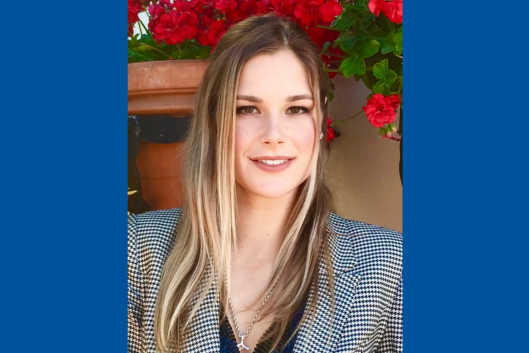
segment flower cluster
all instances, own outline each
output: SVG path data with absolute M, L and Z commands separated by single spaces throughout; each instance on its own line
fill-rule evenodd
M 129 62 L 182 59 L 206 59 L 213 51 L 219 40 L 231 26 L 251 16 L 274 12 L 299 24 L 307 33 L 321 51 L 321 58 L 330 79 L 339 74 L 348 77 L 354 76 L 356 81 L 362 80 L 368 89 L 372 91 L 366 106 L 352 117 L 332 123 L 333 127 L 365 112 L 370 123 L 378 129 L 382 138 L 391 138 L 396 129 L 393 123 L 402 95 L 402 0 L 128 0 Z M 149 15 L 148 29 L 138 18 L 138 13 L 147 10 Z M 328 141 L 339 135 L 332 130 L 329 118 Z M 138 21 L 140 25 L 140 35 L 132 33 L 132 27 Z M 335 97 L 331 91 L 329 99 Z
M 132 36 L 133 32 L 133 28 L 134 24 L 138 21 L 138 14 L 143 11 L 144 11 L 145 7 L 144 6 L 144 2 L 141 0 L 128 0 L 128 37 Z
M 331 128 L 332 121 L 328 116 L 327 119 L 327 139 L 326 139 L 329 144 L 336 136 L 336 135 L 335 131 Z
M 368 6 L 370 10 L 374 15 L 378 17 L 381 12 L 385 14 L 391 22 L 400 24 L 403 20 L 403 0 L 370 0 Z
M 367 105 L 362 107 L 368 118 L 368 120 L 372 125 L 381 129 L 381 136 L 384 138 L 391 138 L 393 132 L 398 132 L 392 122 L 395 120 L 397 110 L 400 104 L 400 100 L 399 95 L 395 94 L 386 96 L 376 93 L 368 100 Z
M 260 15 L 272 12 L 285 16 L 301 25 L 311 37 L 318 47 L 322 47 L 325 42 L 332 42 L 337 38 L 338 32 L 316 26 L 328 26 L 343 10 L 338 0 L 186 0 L 160 0 L 156 1 L 142 0 L 129 0 L 129 37 L 131 33 L 131 28 L 138 19 L 137 15 L 149 2 L 148 11 L 150 18 L 148 26 L 154 38 L 159 44 L 163 42 L 169 45 L 176 45 L 182 43 L 186 40 L 195 40 L 201 45 L 214 47 L 222 35 L 234 24 L 243 20 L 252 15 Z M 344 53 L 339 48 L 335 48 L 323 58 L 328 64 L 333 54 L 340 55 Z

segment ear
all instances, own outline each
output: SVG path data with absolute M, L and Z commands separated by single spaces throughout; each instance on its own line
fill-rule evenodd
M 325 104 L 327 104 L 327 97 L 325 97 Z

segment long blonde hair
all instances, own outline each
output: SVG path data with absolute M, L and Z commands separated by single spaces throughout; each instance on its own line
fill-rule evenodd
M 183 166 L 185 198 L 182 215 L 173 249 L 165 263 L 159 290 L 155 314 L 155 336 L 158 348 L 164 353 L 174 347 L 179 347 L 187 335 L 186 328 L 214 283 L 218 286 L 216 294 L 227 309 L 227 289 L 222 279 L 224 271 L 230 273 L 231 248 L 236 241 L 236 226 L 237 222 L 234 163 L 235 104 L 239 78 L 244 64 L 257 55 L 275 53 L 282 50 L 292 51 L 307 70 L 315 103 L 315 113 L 319 130 L 325 135 L 323 139 L 316 138 L 310 176 L 301 184 L 284 233 L 284 239 L 276 260 L 271 283 L 256 302 L 261 301 L 276 280 L 282 291 L 275 291 L 267 304 L 267 310 L 259 319 L 274 313 L 274 324 L 265 339 L 275 336 L 274 348 L 278 345 L 294 313 L 306 303 L 312 285 L 314 286 L 313 299 L 305 309 L 302 320 L 312 320 L 318 295 L 318 260 L 323 257 L 327 268 L 332 268 L 327 239 L 327 224 L 328 212 L 333 210 L 331 194 L 324 181 L 325 165 L 329 152 L 329 146 L 326 142 L 328 107 L 327 98 L 332 90 L 332 85 L 314 43 L 299 25 L 273 13 L 261 16 L 254 16 L 232 26 L 220 40 L 210 58 L 209 64 L 197 93 L 192 121 L 187 139 Z M 331 270 L 329 269 L 331 298 L 334 304 L 334 290 Z M 192 300 L 197 291 L 200 296 L 198 300 Z

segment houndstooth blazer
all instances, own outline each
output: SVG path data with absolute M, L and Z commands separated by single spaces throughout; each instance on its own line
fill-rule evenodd
M 294 352 L 375 353 L 402 353 L 402 236 L 399 232 L 355 221 L 344 219 L 334 213 L 329 213 L 328 225 L 337 235 L 332 235 L 329 242 L 331 250 L 335 283 L 335 298 L 336 308 L 333 328 L 329 341 L 328 330 L 331 321 L 329 281 L 324 262 L 320 262 L 320 279 L 319 290 L 320 296 L 316 305 L 316 321 L 310 326 L 303 323 L 296 339 Z M 156 349 L 154 337 L 154 311 L 163 265 L 174 243 L 175 231 L 181 217 L 181 209 L 169 209 L 134 215 L 129 214 L 128 237 L 128 353 L 153 353 Z M 191 332 L 197 332 L 185 343 L 184 352 L 218 352 L 220 343 L 219 317 L 221 304 L 214 297 L 215 289 L 213 285 L 191 323 Z M 308 298 L 309 304 L 313 297 L 313 287 Z

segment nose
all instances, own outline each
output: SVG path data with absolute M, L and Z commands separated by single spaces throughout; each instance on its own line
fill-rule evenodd
M 285 139 L 284 132 L 284 128 L 282 124 L 281 118 L 278 113 L 277 115 L 270 116 L 264 120 L 266 120 L 263 129 L 262 137 L 261 139 L 262 143 L 270 145 L 283 144 Z

